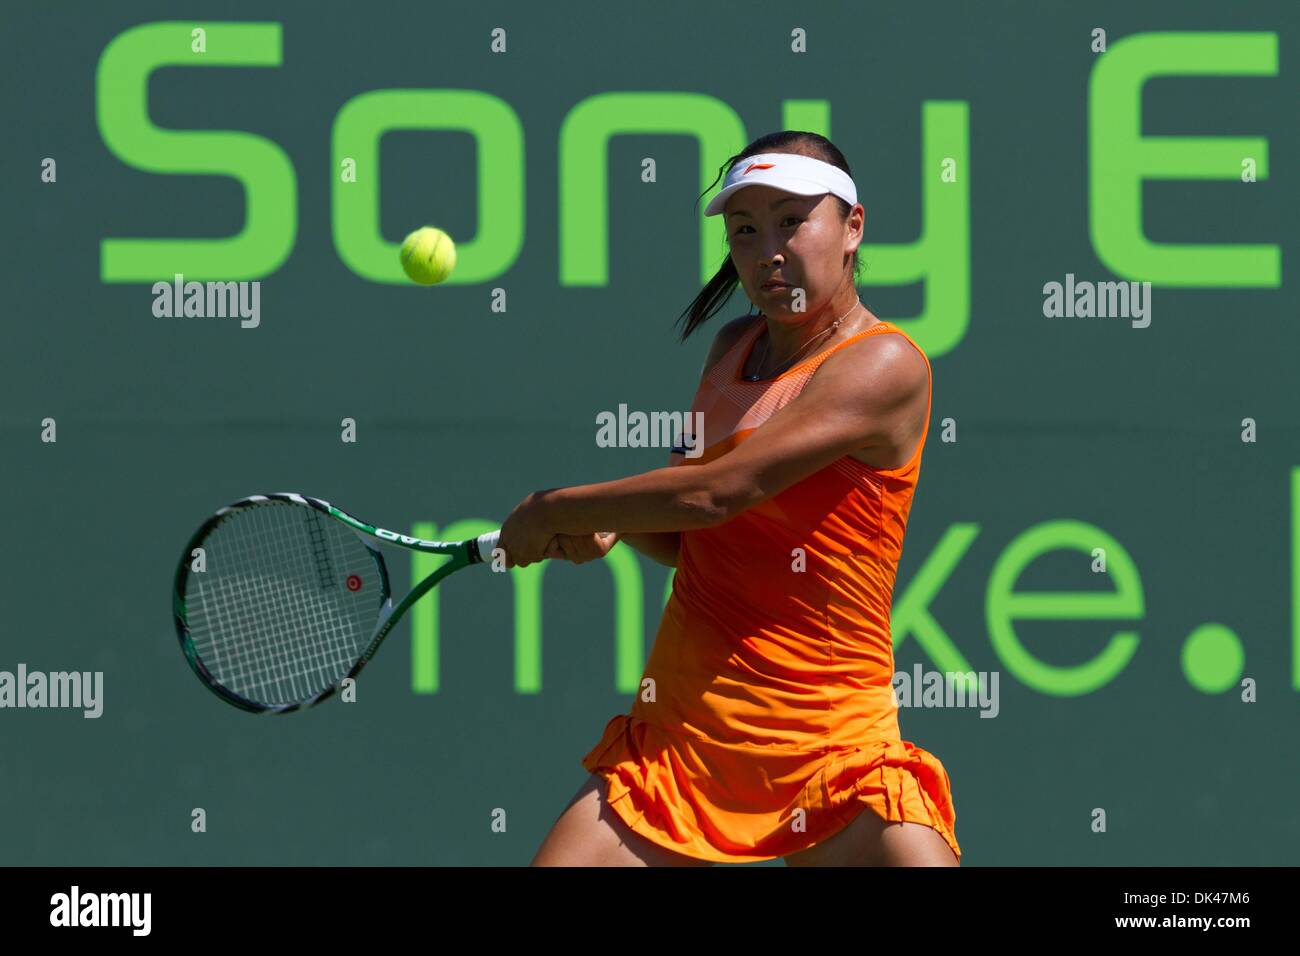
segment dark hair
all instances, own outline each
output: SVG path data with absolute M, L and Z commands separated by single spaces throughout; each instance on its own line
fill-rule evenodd
M 759 153 L 784 152 L 810 156 L 836 166 L 851 176 L 849 164 L 840 150 L 828 139 L 814 132 L 791 130 L 784 130 L 765 135 L 749 144 L 743 151 L 728 159 L 719 170 L 719 175 L 697 200 L 696 205 L 737 162 Z M 719 269 L 678 319 L 677 323 L 686 320 L 681 336 L 682 342 L 721 309 L 732 296 L 740 280 L 729 251 Z M 847 219 L 852 207 L 842 198 L 835 196 L 843 219 Z M 855 281 L 862 267 L 860 248 L 855 254 L 854 265 Z

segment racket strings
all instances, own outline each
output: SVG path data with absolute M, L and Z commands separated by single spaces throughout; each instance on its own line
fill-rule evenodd
M 204 540 L 207 570 L 190 574 L 186 589 L 189 629 L 196 654 L 218 683 L 248 699 L 269 705 L 306 701 L 333 686 L 348 673 L 370 643 L 384 598 L 375 557 L 352 530 L 309 507 L 288 502 L 270 501 L 237 509 L 216 525 Z

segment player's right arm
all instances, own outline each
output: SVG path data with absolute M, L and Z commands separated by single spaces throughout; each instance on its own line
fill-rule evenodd
M 671 567 L 677 567 L 680 545 L 680 531 L 617 534 L 616 540 L 622 540 L 635 549 L 658 563 Z M 754 320 L 753 316 L 748 314 L 729 321 L 720 328 L 714 339 L 701 371 L 701 380 L 732 347 Z

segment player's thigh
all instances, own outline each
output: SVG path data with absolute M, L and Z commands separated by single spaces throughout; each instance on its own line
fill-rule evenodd
M 958 859 L 940 833 L 932 827 L 917 823 L 889 823 L 864 804 L 862 809 L 848 825 L 829 838 L 814 846 L 784 857 L 787 866 L 959 866 Z
M 591 774 L 572 799 L 546 837 L 530 865 L 535 866 L 708 866 L 710 862 L 687 857 L 661 847 L 631 830 L 606 802 L 607 782 L 597 774 Z

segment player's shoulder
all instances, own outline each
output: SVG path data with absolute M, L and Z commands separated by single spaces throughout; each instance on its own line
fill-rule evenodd
M 752 314 L 746 314 L 726 322 L 717 330 L 704 363 L 703 371 L 704 375 L 737 343 L 758 318 Z
M 823 362 L 818 371 L 825 373 L 822 380 L 896 394 L 924 393 L 929 387 L 930 372 L 927 359 L 916 345 L 904 335 L 895 333 L 890 329 L 877 334 L 868 335 L 837 350 Z

